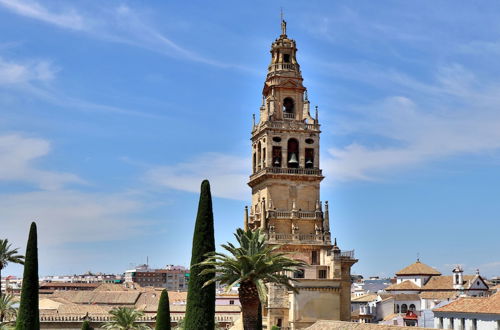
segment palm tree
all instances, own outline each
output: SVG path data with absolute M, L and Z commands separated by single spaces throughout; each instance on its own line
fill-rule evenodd
M 266 300 L 267 292 L 266 284 L 276 284 L 284 286 L 290 290 L 297 292 L 297 290 L 292 284 L 293 279 L 286 275 L 295 271 L 300 267 L 308 266 L 305 262 L 289 258 L 287 253 L 276 251 L 282 246 L 266 244 L 266 235 L 259 229 L 252 231 L 245 231 L 241 229 L 237 229 L 235 236 L 241 247 L 237 247 L 230 243 L 221 245 L 229 254 L 215 252 L 208 255 L 208 259 L 198 265 L 209 265 L 215 267 L 206 269 L 202 272 L 208 273 L 212 272 L 216 274 L 214 278 L 204 284 L 208 285 L 217 281 L 227 285 L 227 291 L 239 283 L 239 299 L 242 307 L 244 330 L 260 329 L 262 325 L 258 325 L 258 317 L 260 302 Z
M 24 264 L 24 256 L 18 254 L 18 248 L 13 249 L 12 247 L 11 249 L 11 244 L 8 243 L 8 239 L 0 239 L 0 280 L 1 278 L 1 271 L 7 266 L 9 262 L 21 264 Z M 2 293 L 0 288 L 0 298 L 2 294 Z
M 17 311 L 13 306 L 15 302 L 13 296 L 9 294 L 1 296 L 0 297 L 0 324 L 5 320 L 3 319 L 12 320 L 17 315 Z
M 144 313 L 130 308 L 123 307 L 119 307 L 114 309 L 109 312 L 112 316 L 112 320 L 103 325 L 103 329 L 114 330 L 142 330 L 151 329 L 150 327 L 144 324 L 140 323 L 136 323 L 140 317 L 144 316 Z

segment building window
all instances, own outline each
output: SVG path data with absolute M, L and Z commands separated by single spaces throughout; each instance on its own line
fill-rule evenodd
M 408 307 L 407 304 L 402 304 L 401 307 L 401 313 L 406 313 L 408 311 Z
M 319 264 L 318 259 L 318 251 L 312 251 L 311 256 L 311 264 L 313 265 L 317 265 Z
M 288 97 L 283 100 L 283 111 L 284 113 L 293 114 L 294 112 L 294 102 L 292 98 Z
M 323 269 L 319 270 L 318 278 L 319 277 L 321 279 L 326 279 L 327 277 L 327 271 L 324 269 Z
M 229 303 L 230 305 L 234 305 L 234 300 L 230 300 Z
M 454 318 L 451 317 L 450 320 L 450 329 L 454 329 Z
M 283 54 L 283 60 L 285 63 L 289 63 L 290 61 L 290 55 L 288 54 Z
M 472 319 L 472 323 L 471 330 L 477 330 L 477 319 Z
M 400 313 L 400 306 L 397 304 L 395 304 L 395 313 Z
M 304 270 L 302 269 L 298 269 L 298 270 L 294 272 L 293 277 L 296 278 L 304 278 Z
M 415 311 L 416 310 L 416 306 L 413 304 L 412 303 L 409 307 L 410 312 L 411 311 Z
M 460 328 L 461 330 L 465 330 L 465 318 L 461 318 L 460 324 Z

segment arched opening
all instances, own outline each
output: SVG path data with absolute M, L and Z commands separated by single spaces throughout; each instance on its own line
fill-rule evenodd
M 410 304 L 409 309 L 411 311 L 415 311 L 416 310 L 416 306 L 414 304 Z
M 289 114 L 293 114 L 294 112 L 294 101 L 292 98 L 288 97 L 286 97 L 283 101 L 283 112 Z
M 275 167 L 281 167 L 282 159 L 282 150 L 280 146 L 273 146 L 272 153 L 272 166 Z
M 289 63 L 290 61 L 290 55 L 288 54 L 283 54 L 283 62 L 285 63 Z
M 253 173 L 257 172 L 256 171 L 256 153 L 253 153 Z
M 260 170 L 261 168 L 261 144 L 259 140 L 257 147 L 257 170 Z
M 298 168 L 299 166 L 299 144 L 297 140 L 292 138 L 288 140 L 287 151 L 288 151 L 287 158 L 287 164 L 289 168 Z
M 305 151 L 305 168 L 313 168 L 314 166 L 314 149 L 312 148 L 306 148 Z
M 395 313 L 400 313 L 400 306 L 397 304 L 395 304 Z
M 401 313 L 406 313 L 408 311 L 408 307 L 407 304 L 402 304 L 401 307 Z

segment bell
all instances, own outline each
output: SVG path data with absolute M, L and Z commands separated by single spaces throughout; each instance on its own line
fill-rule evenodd
M 298 164 L 298 162 L 297 158 L 296 153 L 292 153 L 292 154 L 289 161 L 287 162 L 290 164 Z
M 306 165 L 312 165 L 313 163 L 311 159 L 309 159 L 306 161 Z
M 278 158 L 276 158 L 274 162 L 275 167 L 276 166 L 279 166 L 280 164 L 280 162 Z

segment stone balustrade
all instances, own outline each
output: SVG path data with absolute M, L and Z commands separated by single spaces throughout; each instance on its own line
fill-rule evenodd
M 321 234 L 296 234 L 280 233 L 276 233 L 270 232 L 268 235 L 270 243 L 282 244 L 287 243 L 296 243 L 319 244 L 325 244 L 325 235 Z
M 287 130 L 301 130 L 319 132 L 320 126 L 319 124 L 311 123 L 307 123 L 299 121 L 291 120 L 279 121 L 281 120 L 274 120 L 270 121 L 267 121 L 259 125 L 253 126 L 253 131 L 260 129 L 271 128 Z M 283 115 L 291 115 L 290 119 L 295 119 L 295 114 L 285 114 Z
M 322 177 L 322 170 L 318 168 L 293 168 L 271 167 L 266 167 L 259 170 L 255 173 L 250 176 L 250 180 L 266 174 L 276 174 L 297 175 L 310 175 Z
M 290 63 L 277 63 L 269 65 L 268 70 L 271 71 L 290 70 L 296 70 L 297 68 L 298 67 L 294 64 Z

